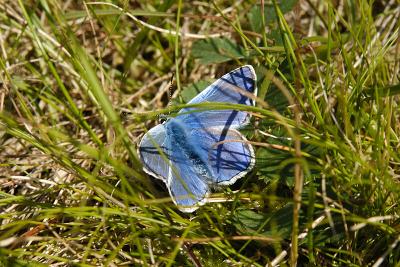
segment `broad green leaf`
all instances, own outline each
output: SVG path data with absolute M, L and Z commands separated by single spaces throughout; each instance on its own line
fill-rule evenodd
M 209 82 L 202 80 L 201 81 L 194 83 L 188 86 L 184 87 L 180 95 L 181 98 L 184 103 L 187 103 L 202 91 L 210 84 Z
M 240 210 L 235 214 L 234 223 L 235 226 L 239 232 L 245 235 L 249 235 L 260 234 L 268 236 L 279 236 L 282 238 L 289 238 L 291 233 L 292 218 L 293 204 L 287 204 L 275 212 L 267 214 L 258 213 L 250 210 Z
M 225 62 L 234 59 L 240 59 L 245 57 L 245 50 L 240 46 L 234 43 L 230 40 L 226 38 L 212 38 L 214 39 L 201 40 L 194 43 L 192 49 L 192 56 L 200 60 L 200 63 L 205 64 L 213 64 Z
M 251 8 L 251 9 L 247 16 L 249 20 L 250 24 L 251 27 L 253 31 L 258 33 L 262 32 L 262 24 L 261 7 L 260 5 L 256 5 Z M 276 14 L 274 6 L 271 4 L 266 4 L 264 5 L 264 9 L 265 23 L 267 24 L 272 22 L 276 20 Z M 289 0 L 287 1 L 281 1 L 278 5 L 283 14 L 284 14 L 292 10 L 294 6 L 297 2 L 297 0 Z

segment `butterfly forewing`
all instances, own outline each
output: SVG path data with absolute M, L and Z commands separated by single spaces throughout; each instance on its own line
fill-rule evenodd
M 187 104 L 194 104 L 208 102 L 219 102 L 235 104 L 254 105 L 253 99 L 249 98 L 249 94 L 255 94 L 257 89 L 256 86 L 256 78 L 254 70 L 251 65 L 246 65 L 230 72 L 226 74 L 205 89 Z M 181 120 L 189 127 L 208 127 L 221 126 L 235 128 L 239 127 L 248 122 L 250 116 L 247 112 L 235 110 L 206 110 L 199 111 L 195 108 L 183 108 L 178 114 Z M 242 93 L 243 91 L 249 93 Z
M 164 181 L 167 179 L 167 174 L 169 170 L 169 165 L 170 151 L 166 142 L 166 133 L 164 125 L 161 124 L 156 126 L 147 132 L 143 137 L 139 145 L 138 150 L 138 154 L 144 165 L 144 170 L 148 173 Z

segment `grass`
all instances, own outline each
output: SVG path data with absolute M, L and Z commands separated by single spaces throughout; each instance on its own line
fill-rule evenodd
M 344 266 L 399 266 L 400 250 L 399 245 L 400 151 L 400 75 L 399 8 L 397 1 L 336 1 L 228 2 L 140 1 L 84 2 L 47 0 L 26 2 L 20 0 L 0 6 L 0 189 L 0 266 L 78 265 L 209 266 Z M 252 64 L 258 73 L 258 107 L 237 107 L 254 113 L 252 123 L 242 131 L 256 148 L 256 167 L 251 173 L 230 187 L 217 190 L 212 195 L 213 200 L 192 214 L 181 213 L 173 204 L 164 185 L 144 173 L 135 149 L 143 134 L 157 123 L 159 114 L 173 114 L 215 78 L 243 64 Z M 204 109 L 225 109 L 226 104 L 200 104 Z M 175 85 L 170 106 L 169 84 L 173 74 Z

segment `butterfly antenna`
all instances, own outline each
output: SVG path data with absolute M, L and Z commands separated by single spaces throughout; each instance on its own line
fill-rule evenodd
M 168 110 L 168 115 L 170 115 L 171 111 L 170 112 L 170 108 L 172 104 L 172 90 L 173 84 L 174 74 L 173 72 L 170 80 L 170 85 L 168 89 L 168 101 L 169 101 L 167 106 Z
M 168 88 L 168 97 L 167 110 L 167 114 L 160 114 L 159 117 L 160 122 L 163 122 L 167 120 L 171 113 L 170 106 L 171 108 L 172 102 L 172 91 L 173 83 L 174 73 L 173 73 L 170 80 L 170 84 Z

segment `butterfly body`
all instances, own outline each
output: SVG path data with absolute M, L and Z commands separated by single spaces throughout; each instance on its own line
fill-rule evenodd
M 165 124 L 167 135 L 169 137 L 170 147 L 175 146 L 177 150 L 181 150 L 184 157 L 183 159 L 178 159 L 170 158 L 175 163 L 179 163 L 183 161 L 191 162 L 195 171 L 197 175 L 201 176 L 204 180 L 211 181 L 211 177 L 213 176 L 212 170 L 208 166 L 208 162 L 207 151 L 201 148 L 201 144 L 198 141 L 184 125 L 179 119 L 173 118 Z
M 164 181 L 174 202 L 182 211 L 189 212 L 196 210 L 198 206 L 205 203 L 211 187 L 221 185 L 228 185 L 233 183 L 251 170 L 254 165 L 254 152 L 252 147 L 237 129 L 248 123 L 250 116 L 247 112 L 235 110 L 202 110 L 190 107 L 182 109 L 175 118 L 170 118 L 162 124 L 156 126 L 148 131 L 142 139 L 138 148 L 140 158 L 144 165 L 144 171 Z M 192 104 L 210 102 L 220 102 L 232 104 L 254 105 L 254 101 L 248 94 L 256 94 L 256 78 L 253 68 L 247 65 L 227 73 L 204 90 L 188 103 Z

